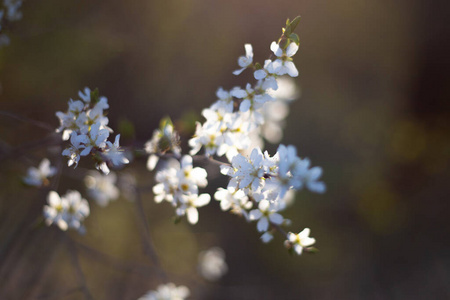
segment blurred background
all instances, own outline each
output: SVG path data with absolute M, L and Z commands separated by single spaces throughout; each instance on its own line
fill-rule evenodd
M 194 119 L 202 120 L 199 112 L 216 100 L 215 92 L 219 86 L 228 89 L 251 81 L 251 71 L 237 77 L 230 73 L 237 68 L 237 58 L 244 53 L 244 43 L 252 43 L 256 60 L 261 62 L 270 55 L 269 44 L 278 38 L 286 19 L 301 15 L 302 19 L 296 31 L 300 37 L 300 48 L 294 59 L 300 74 L 295 80 L 301 89 L 301 97 L 292 104 L 282 143 L 296 145 L 300 156 L 310 158 L 313 164 L 323 167 L 327 192 L 321 196 L 304 191 L 297 194 L 295 203 L 284 215 L 292 220 L 291 232 L 309 227 L 320 252 L 314 255 L 289 256 L 279 235 L 268 246 L 261 243 L 255 226 L 231 214 L 221 212 L 217 202 L 200 209 L 200 223 L 191 227 L 185 220 L 175 226 L 172 221 L 173 209 L 167 204 L 155 204 L 150 193 L 144 193 L 143 200 L 154 243 L 171 282 L 189 286 L 192 299 L 426 299 L 450 299 L 450 220 L 449 216 L 450 102 L 450 28 L 446 16 L 450 9 L 448 1 L 403 0 L 395 1 L 342 0 L 252 1 L 222 0 L 100 1 L 48 0 L 44 1 L 25 1 L 22 8 L 23 18 L 9 28 L 10 45 L 0 49 L 0 109 L 57 127 L 56 111 L 66 111 L 69 98 L 76 98 L 78 90 L 88 86 L 108 98 L 110 126 L 122 135 L 121 145 L 141 145 L 149 139 L 163 116 L 169 115 L 186 140 L 193 132 Z M 79 288 L 82 277 L 74 265 L 71 244 L 79 242 L 78 257 L 87 285 L 95 299 L 136 299 L 163 282 L 142 251 L 140 224 L 134 204 L 123 197 L 104 208 L 92 204 L 85 237 L 72 232 L 69 241 L 57 228 L 35 227 L 36 219 L 41 215 L 47 191 L 24 187 L 20 182 L 29 166 L 36 166 L 43 157 L 49 157 L 53 164 L 62 163 L 55 151 L 37 146 L 49 133 L 31 123 L 0 115 L 0 135 L 2 154 L 0 164 L 0 299 L 86 299 Z M 212 283 L 202 280 L 197 271 L 197 254 L 213 246 L 224 248 L 229 271 L 220 281 Z M 139 185 L 152 187 L 153 175 L 146 170 L 143 157 L 125 171 L 137 176 Z M 59 193 L 76 188 L 83 192 L 81 183 L 67 167 L 58 188 Z M 209 193 L 227 181 L 219 177 L 210 181 Z M 267 145 L 272 154 L 277 146 Z

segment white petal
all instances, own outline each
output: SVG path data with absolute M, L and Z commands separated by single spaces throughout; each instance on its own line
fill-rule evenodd
M 301 255 L 303 250 L 303 247 L 301 245 L 297 244 L 296 244 L 292 247 L 294 247 L 294 251 L 299 255 Z
M 88 146 L 90 147 L 86 147 L 80 154 L 80 156 L 86 156 L 91 152 L 92 148 L 92 146 Z
M 260 237 L 263 242 L 266 243 L 270 242 L 273 238 L 273 236 L 270 232 L 266 232 Z
M 230 93 L 233 97 L 239 98 L 243 98 L 247 96 L 247 91 L 239 88 L 233 88 Z
M 253 52 L 252 45 L 250 44 L 246 44 L 244 45 L 245 49 L 246 55 L 248 57 L 253 57 Z
M 250 100 L 246 99 L 245 100 L 241 102 L 239 109 L 242 112 L 246 112 L 250 109 L 251 105 L 251 104 Z
M 246 68 L 245 66 L 244 68 L 237 70 L 233 71 L 232 74 L 235 75 L 240 75 Z
M 308 238 L 310 237 L 303 239 L 301 240 L 302 246 L 307 247 L 314 244 L 315 243 L 315 239 L 313 238 Z
M 66 221 L 62 219 L 59 219 L 57 222 L 58 227 L 62 230 L 65 231 L 68 229 L 68 225 Z
M 297 77 L 299 73 L 295 66 L 296 65 L 292 62 L 288 61 L 289 62 L 285 62 L 284 66 L 285 66 L 287 70 L 287 74 L 292 77 Z
M 270 215 L 269 218 L 271 222 L 278 225 L 282 224 L 284 219 L 281 215 L 277 213 L 274 213 Z
M 261 218 L 262 214 L 263 213 L 259 210 L 255 209 L 255 210 L 250 211 L 249 215 L 249 219 L 252 220 L 257 220 Z
M 266 217 L 263 217 L 258 221 L 257 226 L 257 230 L 260 232 L 264 232 L 268 230 L 269 224 L 269 223 Z
M 154 169 L 156 166 L 159 160 L 159 157 L 156 155 L 150 155 L 147 161 L 147 169 L 150 171 L 154 170 Z
M 204 206 L 208 204 L 209 203 L 211 198 L 209 194 L 202 194 L 198 196 L 198 197 L 194 202 L 195 206 L 198 207 Z
M 260 80 L 266 77 L 267 76 L 267 72 L 263 69 L 259 69 L 261 70 L 256 70 L 254 73 L 254 77 L 256 80 Z
M 294 243 L 296 240 L 297 239 L 297 235 L 291 232 L 290 231 L 287 235 L 287 239 L 292 243 Z
M 274 54 L 278 57 L 282 55 L 282 53 L 279 53 L 281 49 L 280 48 L 278 44 L 277 44 L 274 40 L 271 44 L 270 48 Z M 278 55 L 277 53 L 278 51 Z
M 194 207 L 188 207 L 186 211 L 188 220 L 190 224 L 196 224 L 198 221 L 198 212 L 196 208 Z
M 289 57 L 292 57 L 297 51 L 299 47 L 296 43 L 292 43 L 287 47 L 286 51 L 286 55 Z
M 307 186 L 310 191 L 318 193 L 324 193 L 326 190 L 326 185 L 322 182 L 308 182 Z
M 50 191 L 47 197 L 47 200 L 50 205 L 54 207 L 60 205 L 61 201 L 61 199 L 58 194 L 58 193 L 54 191 Z
M 299 238 L 302 239 L 308 237 L 310 233 L 310 229 L 308 228 L 306 228 L 298 234 Z
M 262 200 L 260 201 L 258 206 L 259 210 L 264 212 L 268 210 L 270 205 L 270 202 L 266 200 Z

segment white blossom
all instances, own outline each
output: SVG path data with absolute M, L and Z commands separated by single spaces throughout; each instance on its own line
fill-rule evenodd
M 286 49 L 282 49 L 276 42 L 272 42 L 270 47 L 273 52 L 277 58 L 276 60 L 271 63 L 271 68 L 273 68 L 274 73 L 278 75 L 283 75 L 287 74 L 292 77 L 298 77 L 298 71 L 295 66 L 293 62 L 291 57 L 296 53 L 298 49 L 298 45 L 294 42 L 290 43 Z
M 285 245 L 293 247 L 294 251 L 299 255 L 301 255 L 304 248 L 305 248 L 314 244 L 315 243 L 315 239 L 309 237 L 310 231 L 309 227 L 304 229 L 304 230 L 297 234 L 290 232 L 287 235 L 287 240 L 285 241 Z
M 86 150 L 86 146 L 85 146 L 88 142 L 89 144 L 89 139 L 86 135 L 80 134 L 79 136 L 76 132 L 72 132 L 70 136 L 71 147 L 64 149 L 61 155 L 70 157 L 69 158 L 68 165 L 69 167 L 75 164 L 75 168 L 76 168 L 80 159 L 80 156 L 85 156 L 89 154 L 90 153 L 90 149 Z M 80 150 L 85 149 L 82 151 Z
M 201 207 L 207 205 L 210 201 L 210 194 L 201 194 L 199 195 L 195 194 L 191 194 L 183 196 L 181 205 L 177 208 L 176 212 L 178 216 L 182 216 L 187 215 L 188 222 L 193 225 L 197 224 L 199 219 L 197 207 Z
M 6 9 L 6 13 L 5 17 L 10 21 L 16 21 L 21 19 L 22 18 L 22 14 L 19 10 L 22 4 L 22 0 L 4 0 L 3 2 Z
M 235 75 L 238 75 L 242 73 L 246 68 L 252 64 L 253 60 L 253 50 L 251 44 L 246 44 L 244 45 L 246 54 L 243 56 L 239 57 L 238 61 L 238 65 L 242 68 L 241 69 L 233 71 L 234 76 Z
M 87 200 L 83 199 L 81 195 L 78 191 L 68 191 L 64 196 L 60 197 L 56 191 L 50 191 L 47 198 L 48 205 L 45 205 L 43 210 L 46 224 L 49 226 L 52 224 L 56 224 L 61 230 L 65 231 L 70 228 L 78 230 L 80 234 L 85 234 L 85 228 L 82 223 L 89 214 L 90 212 L 89 206 Z
M 277 209 L 275 204 L 271 203 L 267 200 L 262 200 L 259 202 L 258 209 L 250 210 L 249 219 L 252 220 L 258 220 L 257 226 L 258 232 L 264 232 L 268 230 L 270 223 L 274 224 L 279 225 L 283 223 L 283 217 L 277 213 Z
M 40 163 L 38 168 L 32 167 L 30 167 L 27 171 L 27 175 L 23 180 L 27 185 L 36 186 L 38 187 L 43 186 L 47 186 L 49 183 L 48 178 L 54 176 L 58 170 L 50 165 L 50 161 L 46 158 L 45 157 Z
M 125 156 L 125 152 L 121 149 L 119 144 L 120 138 L 120 134 L 116 135 L 114 144 L 106 140 L 106 146 L 102 155 L 105 160 L 96 167 L 104 173 L 104 174 L 108 174 L 110 170 L 109 171 L 109 166 L 112 166 L 116 168 L 120 168 L 124 165 L 129 163 L 129 159 Z
M 240 189 L 229 188 L 225 189 L 219 187 L 213 197 L 218 201 L 220 201 L 220 206 L 223 211 L 231 210 L 231 212 L 238 215 L 243 215 L 248 221 L 248 210 L 252 209 L 253 203 L 249 199 L 247 195 Z
M 187 215 L 188 223 L 195 224 L 198 222 L 198 213 L 197 208 L 205 205 L 210 202 L 210 197 L 207 193 L 198 195 L 198 187 L 206 187 L 207 183 L 207 172 L 202 168 L 193 166 L 192 156 L 186 155 L 181 158 L 181 163 L 174 159 L 171 159 L 166 167 L 162 168 L 156 173 L 155 177 L 157 184 L 152 188 L 155 195 L 154 200 L 158 203 L 165 200 L 172 204 L 176 209 L 176 214 L 179 216 Z
M 232 178 L 230 182 L 229 187 L 234 187 L 235 184 L 238 188 L 246 190 L 251 189 L 255 192 L 262 184 L 262 179 L 264 175 L 264 166 L 263 161 L 264 157 L 259 148 L 254 148 L 251 153 L 249 159 L 239 154 L 235 156 L 232 160 L 232 168 L 233 168 L 229 174 Z

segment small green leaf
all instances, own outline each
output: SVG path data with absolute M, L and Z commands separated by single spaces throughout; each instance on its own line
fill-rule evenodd
M 286 36 L 288 36 L 292 33 L 291 28 L 289 25 L 287 26 L 285 27 L 287 28 L 283 28 L 283 34 Z
M 181 222 L 181 218 L 177 216 L 174 216 L 172 219 L 175 225 L 179 224 Z
M 295 17 L 290 23 L 289 26 L 291 31 L 290 33 L 294 32 L 296 28 L 299 23 L 300 19 L 300 16 Z
M 299 44 L 299 36 L 295 33 L 293 33 L 289 35 L 289 39 L 293 42 L 295 42 L 298 46 Z
M 163 130 L 164 130 L 164 128 L 168 125 L 172 126 L 173 128 L 173 124 L 172 121 L 169 116 L 165 116 L 167 117 L 162 118 L 160 122 L 160 129 Z
M 260 63 L 256 63 L 255 66 L 256 70 L 262 69 L 263 68 Z
M 291 246 L 288 250 L 288 252 L 292 257 L 294 254 L 294 250 Z
M 320 252 L 318 251 L 320 250 L 314 247 L 310 247 L 305 249 L 308 253 L 312 253 L 312 254 Z
M 37 229 L 39 229 L 45 227 L 45 221 L 43 217 L 39 217 L 32 225 L 32 228 L 36 230 Z
M 135 128 L 133 123 L 127 119 L 123 119 L 119 121 L 118 128 L 120 130 L 118 130 L 123 138 L 128 139 L 133 139 L 135 136 Z
M 96 90 L 91 91 L 91 102 L 94 106 L 98 101 L 99 103 L 99 97 L 100 99 L 99 92 L 98 88 L 94 89 Z

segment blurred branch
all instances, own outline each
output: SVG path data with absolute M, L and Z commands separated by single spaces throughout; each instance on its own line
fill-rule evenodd
M 104 253 L 89 246 L 82 244 L 78 242 L 74 241 L 74 242 L 79 249 L 88 254 L 87 257 L 95 261 L 104 263 L 104 264 L 123 271 L 133 273 L 138 273 L 146 275 L 149 275 L 152 268 L 147 266 L 143 266 L 140 264 L 129 262 L 124 262 L 116 258 L 110 256 Z
M 87 288 L 86 280 L 79 261 L 77 249 L 74 241 L 67 235 L 66 234 L 67 240 L 66 238 L 67 242 L 68 249 L 70 253 L 74 267 L 75 267 L 76 276 L 81 286 L 80 288 L 84 294 L 86 299 L 89 300 L 94 300 L 94 299 L 90 292 L 88 286 Z
M 5 142 L 2 149 L 0 149 L 1 153 L 0 154 L 0 162 L 9 159 L 13 159 L 19 157 L 36 148 L 52 146 L 56 145 L 60 145 L 62 142 L 59 137 L 59 134 L 53 133 L 42 139 L 22 144 L 16 147 L 9 146 L 5 148 Z M 58 137 L 58 139 L 55 138 Z
M 84 288 L 81 287 L 75 287 L 77 288 L 73 288 L 66 290 L 57 292 L 50 295 L 42 295 L 37 297 L 36 299 L 39 300 L 44 300 L 61 299 L 67 296 L 71 295 L 80 291 Z
M 12 118 L 22 122 L 29 123 L 33 125 L 49 131 L 51 132 L 55 131 L 55 128 L 46 123 L 38 121 L 22 116 L 10 112 L 4 111 L 0 111 L 0 115 Z
M 136 201 L 135 201 L 137 213 L 141 221 L 141 226 L 142 228 L 141 233 L 143 244 L 144 250 L 146 254 L 151 260 L 157 269 L 160 277 L 165 282 L 169 281 L 167 275 L 163 269 L 160 262 L 159 257 L 154 246 L 153 241 L 151 237 L 149 225 L 147 218 L 145 214 L 142 202 L 140 191 L 136 187 L 135 191 L 136 197 Z

